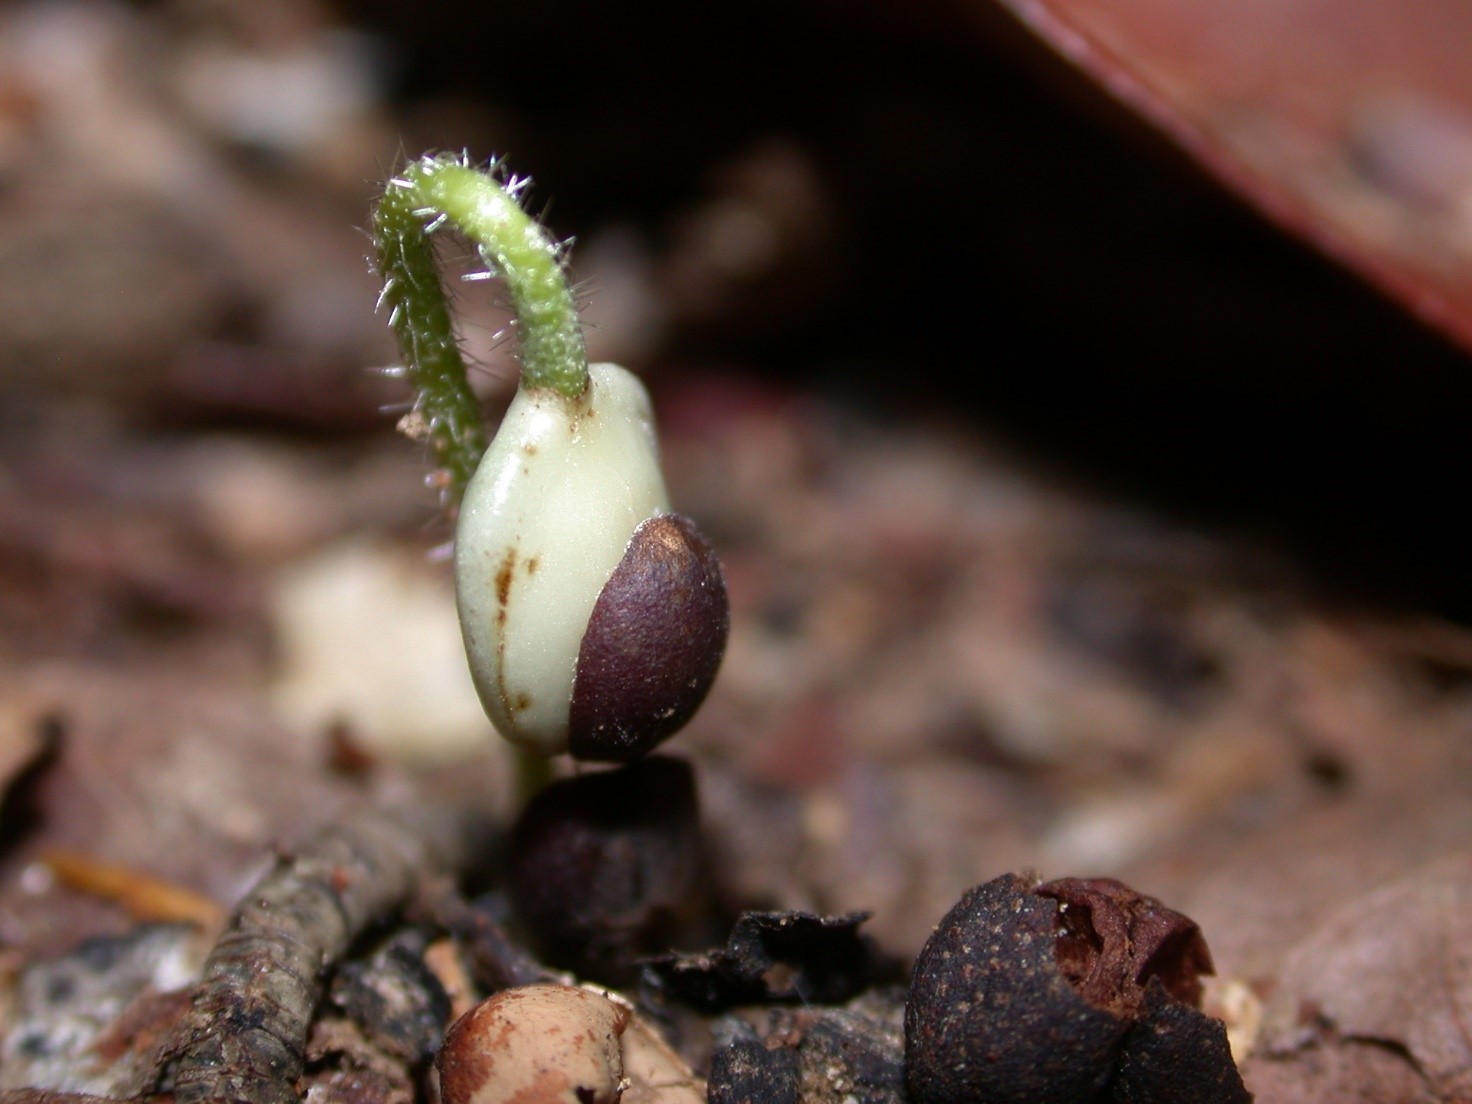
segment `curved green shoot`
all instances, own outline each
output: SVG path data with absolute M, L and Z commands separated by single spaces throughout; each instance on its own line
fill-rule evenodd
M 504 283 L 516 318 L 523 389 L 550 388 L 572 398 L 582 394 L 588 383 L 587 359 L 581 326 L 563 267 L 562 250 L 516 200 L 526 181 L 497 182 L 490 170 L 474 169 L 462 155 L 427 155 L 409 164 L 388 183 L 373 216 L 372 233 L 384 286 L 380 304 L 387 307 L 409 378 L 417 392 L 416 411 L 423 417 L 436 460 L 446 474 L 446 494 L 451 505 L 458 502 L 488 441 L 479 403 L 469 384 L 432 245 L 432 234 L 443 226 L 452 226 L 478 247 L 485 263 Z

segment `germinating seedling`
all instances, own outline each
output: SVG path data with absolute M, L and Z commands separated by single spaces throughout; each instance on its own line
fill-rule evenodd
M 459 156 L 420 158 L 389 183 L 374 216 L 374 235 L 387 305 L 437 460 L 445 472 L 449 505 L 458 507 L 455 555 L 457 598 L 466 652 L 479 698 L 498 732 L 537 757 L 569 752 L 581 760 L 627 762 L 639 758 L 687 722 L 708 691 L 724 649 L 730 617 L 719 564 L 692 522 L 670 512 L 648 394 L 633 373 L 612 364 L 588 366 L 581 327 L 564 270 L 563 252 L 517 202 L 526 181 L 501 182 Z M 521 370 L 518 392 L 489 445 L 453 330 L 430 238 L 446 225 L 468 237 L 506 287 L 516 319 Z

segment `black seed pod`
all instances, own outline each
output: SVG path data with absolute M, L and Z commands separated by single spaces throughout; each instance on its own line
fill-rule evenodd
M 1194 922 L 1112 879 L 1064 879 L 1036 887 L 1013 874 L 971 889 L 941 923 L 917 959 L 906 1014 L 907 1084 L 916 1104 L 1246 1104 L 1251 1100 L 1233 1064 L 1222 1025 L 1199 1012 L 1200 975 L 1212 971 L 1209 953 Z
M 626 553 L 599 594 L 579 649 L 569 719 L 568 748 L 576 759 L 606 762 L 633 762 L 683 726 L 707 695 L 723 655 L 729 628 L 729 607 L 720 565 L 708 543 L 687 518 L 664 513 L 641 522 L 631 538 Z
M 685 762 L 664 757 L 653 757 L 627 767 L 560 780 L 546 787 L 528 804 L 513 827 L 508 848 L 507 891 L 518 918 L 563 957 L 582 962 L 642 948 L 677 911 L 689 905 L 699 880 L 700 840 L 694 774 Z

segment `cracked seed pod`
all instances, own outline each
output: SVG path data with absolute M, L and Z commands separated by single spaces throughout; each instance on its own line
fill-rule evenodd
M 1200 975 L 1212 972 L 1211 958 L 1195 922 L 1112 879 L 1063 879 L 1043 884 L 1008 874 L 968 891 L 937 927 L 916 961 L 905 1014 L 907 1084 L 915 1104 L 1249 1104 L 1250 1098 L 1233 1063 L 1222 1024 L 1199 1011 Z
M 588 989 L 552 984 L 539 984 L 505 990 L 476 1005 L 450 1027 L 437 1059 L 443 1104 L 618 1104 L 625 1085 L 621 1038 L 632 1016 L 628 1009 Z
M 456 536 L 456 581 L 461 624 L 473 679 L 484 707 L 500 734 L 528 751 L 547 756 L 569 751 L 580 760 L 627 762 L 639 758 L 684 724 L 705 697 L 723 653 L 730 619 L 724 584 L 716 556 L 689 520 L 670 513 L 647 393 L 635 376 L 618 366 L 592 365 L 589 386 L 576 399 L 548 389 L 520 389 L 465 491 Z

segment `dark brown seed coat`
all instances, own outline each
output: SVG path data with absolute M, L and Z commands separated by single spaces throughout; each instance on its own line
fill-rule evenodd
M 706 696 L 722 657 L 729 628 L 729 608 L 720 565 L 708 543 L 689 520 L 677 515 L 660 515 L 643 522 L 634 533 L 623 558 L 600 593 L 579 650 L 569 720 L 569 751 L 575 759 L 627 763 L 639 758 L 683 726 Z

